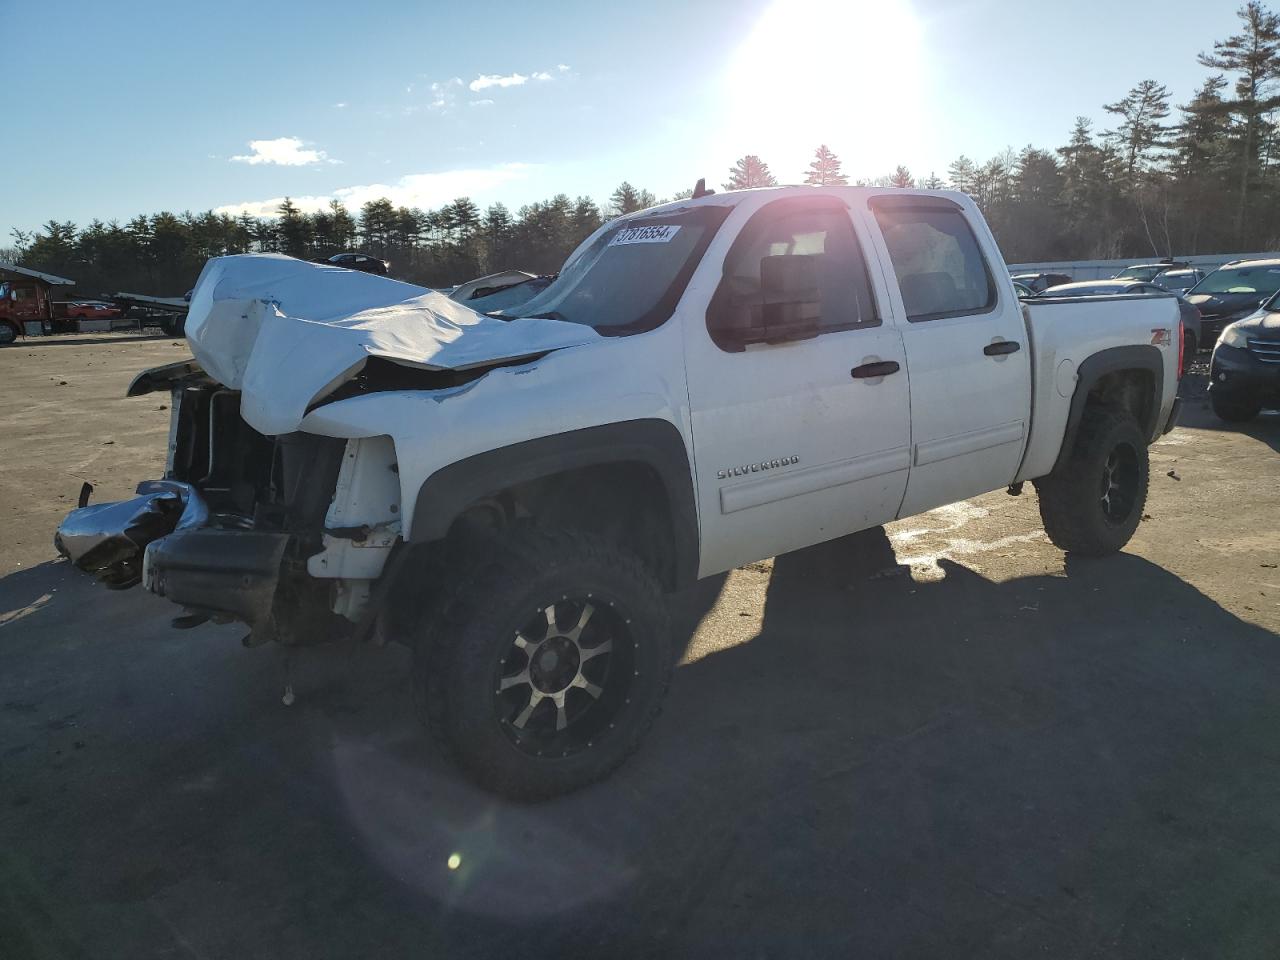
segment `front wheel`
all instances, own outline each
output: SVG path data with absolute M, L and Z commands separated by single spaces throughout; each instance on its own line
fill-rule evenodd
M 1131 415 L 1123 411 L 1095 410 L 1084 415 L 1071 454 L 1051 475 L 1036 481 L 1041 517 L 1050 541 L 1065 551 L 1087 556 L 1101 556 L 1117 552 L 1127 544 L 1140 522 L 1148 490 L 1149 468 L 1147 440 Z
M 14 325 L 6 321 L 0 321 L 0 347 L 13 344 L 18 339 L 18 328 Z
M 1213 411 L 1223 421 L 1234 423 L 1243 423 L 1254 419 L 1260 413 L 1261 405 L 1246 399 L 1236 398 L 1225 396 L 1218 392 L 1210 391 L 1210 399 Z
M 637 748 L 660 709 L 673 666 L 667 606 L 657 578 L 636 558 L 606 541 L 575 531 L 548 531 L 525 525 L 493 542 L 476 569 L 419 638 L 415 649 L 414 694 L 420 716 L 468 773 L 483 786 L 514 799 L 541 800 L 573 790 L 607 776 Z

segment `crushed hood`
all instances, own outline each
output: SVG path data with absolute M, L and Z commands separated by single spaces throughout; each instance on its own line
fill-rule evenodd
M 208 261 L 192 294 L 185 332 L 196 360 L 211 377 L 228 387 L 242 391 L 241 410 L 244 419 L 263 434 L 274 435 L 296 430 L 308 408 L 357 375 L 371 356 L 428 370 L 461 370 L 531 357 L 601 339 L 591 327 L 552 319 L 501 320 L 485 316 L 435 291 L 379 276 L 272 254 L 219 257 Z

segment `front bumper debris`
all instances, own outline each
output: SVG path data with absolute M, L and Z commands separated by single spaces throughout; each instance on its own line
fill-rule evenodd
M 244 622 L 256 631 L 268 625 L 285 552 L 292 538 L 291 534 L 207 527 L 179 530 L 146 546 L 141 578 L 147 590 L 191 610 Z
M 188 484 L 176 481 L 159 480 L 141 482 L 136 489 L 137 496 L 125 501 L 81 506 L 68 514 L 54 536 L 54 547 L 78 568 L 95 576 L 113 590 L 135 586 L 141 580 L 143 553 L 148 545 L 178 529 L 194 529 L 208 523 L 209 511 L 200 495 Z

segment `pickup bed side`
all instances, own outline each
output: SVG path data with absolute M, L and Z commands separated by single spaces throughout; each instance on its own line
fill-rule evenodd
M 1034 358 L 1032 433 L 1016 480 L 1032 480 L 1049 474 L 1073 446 L 1082 416 L 1090 401 L 1123 406 L 1134 415 L 1148 440 L 1155 440 L 1173 412 L 1178 379 L 1178 311 L 1175 297 L 1119 296 L 1082 299 L 1038 300 L 1024 305 Z

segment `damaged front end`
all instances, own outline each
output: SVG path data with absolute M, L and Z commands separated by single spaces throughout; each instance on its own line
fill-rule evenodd
M 93 487 L 86 482 L 81 492 L 79 508 L 71 512 L 54 535 L 55 549 L 80 569 L 95 575 L 111 589 L 124 589 L 136 585 L 142 579 L 142 556 L 147 545 L 179 528 L 201 527 L 208 519 L 208 512 L 203 500 L 189 484 L 176 481 L 144 481 L 137 486 L 137 497 L 127 501 L 87 505 Z
M 141 373 L 129 390 L 130 397 L 168 388 L 172 400 L 168 458 L 164 479 L 139 483 L 136 498 L 122 502 L 81 506 L 69 514 L 54 537 L 58 550 L 78 567 L 118 590 L 141 582 L 147 590 L 186 608 L 174 625 L 188 627 L 208 620 L 248 624 L 247 646 L 277 640 L 293 645 L 320 642 L 367 628 L 372 588 L 399 536 L 399 491 L 392 443 L 386 436 L 352 441 L 297 432 L 271 437 L 254 430 L 240 415 L 240 393 L 215 384 L 193 360 Z
M 401 487 L 392 420 L 356 430 L 303 428 L 319 407 L 369 399 L 368 394 L 449 396 L 465 389 L 492 370 L 530 362 L 550 352 L 602 340 L 591 327 L 542 316 L 512 322 L 481 314 L 430 290 L 375 276 L 273 255 L 240 255 L 209 260 L 193 291 L 185 332 L 195 358 L 146 371 L 128 389 L 131 397 L 167 390 L 173 402 L 164 479 L 141 484 L 136 499 L 117 504 L 87 505 L 69 515 L 55 538 L 61 553 L 114 588 L 137 584 L 186 608 L 176 625 L 236 621 L 249 625 L 247 642 L 314 643 L 346 634 L 369 635 L 390 576 L 392 556 L 403 557 Z

